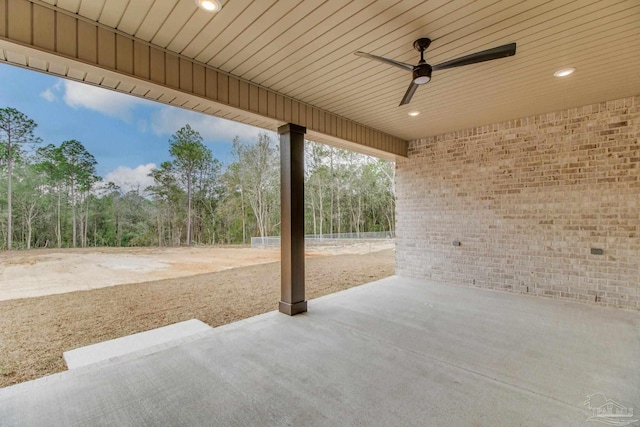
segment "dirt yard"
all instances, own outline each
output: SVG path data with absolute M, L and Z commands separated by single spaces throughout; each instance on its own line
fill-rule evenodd
M 189 276 L 196 274 L 221 271 L 232 268 L 279 261 L 279 248 L 253 249 L 246 247 L 231 246 L 227 247 L 151 248 L 115 248 L 57 249 L 5 252 L 0 253 L 0 301 L 94 289 L 110 286 Z M 344 254 L 363 254 L 394 248 L 393 243 L 382 240 L 369 243 L 346 244 L 338 246 L 330 246 L 308 247 L 307 257 Z
M 75 348 L 195 318 L 199 319 L 214 327 L 276 309 L 279 298 L 280 264 L 278 251 L 270 249 L 227 248 L 148 249 L 90 251 L 86 250 L 16 252 L 0 256 L 0 300 L 0 388 L 65 370 L 62 352 Z M 348 249 L 324 249 L 307 253 L 307 298 L 311 299 L 392 275 L 394 271 L 394 250 L 390 249 L 374 252 L 375 247 L 365 246 L 350 254 Z M 17 299 L 21 296 L 51 294 L 51 295 Z M 128 286 L 111 286 L 127 282 Z M 223 251 L 214 257 L 215 250 Z

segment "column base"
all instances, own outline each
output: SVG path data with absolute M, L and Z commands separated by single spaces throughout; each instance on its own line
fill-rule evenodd
M 279 305 L 279 312 L 292 316 L 301 313 L 307 312 L 307 301 L 303 301 L 291 304 L 280 300 Z

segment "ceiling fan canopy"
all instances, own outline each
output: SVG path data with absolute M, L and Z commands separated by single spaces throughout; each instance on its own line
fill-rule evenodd
M 424 52 L 430 45 L 432 41 L 428 38 L 420 38 L 413 43 L 414 48 L 420 52 L 420 60 L 417 65 L 413 65 L 359 51 L 355 53 L 356 55 L 375 60 L 412 72 L 412 80 L 399 106 L 401 106 L 409 103 L 418 87 L 431 81 L 432 72 L 472 64 L 488 61 L 515 55 L 516 51 L 516 43 L 512 43 L 467 55 L 432 66 L 425 61 L 424 56 Z

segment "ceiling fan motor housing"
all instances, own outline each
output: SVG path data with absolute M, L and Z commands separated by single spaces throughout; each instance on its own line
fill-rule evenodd
M 413 68 L 413 83 L 419 85 L 428 83 L 431 79 L 432 71 L 432 67 L 428 64 L 420 64 Z

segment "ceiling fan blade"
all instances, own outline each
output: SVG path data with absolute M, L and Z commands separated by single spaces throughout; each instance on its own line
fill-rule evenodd
M 401 106 L 409 103 L 411 100 L 415 92 L 418 87 L 418 85 L 412 82 L 408 88 L 400 104 L 399 105 Z
M 409 64 L 404 63 L 390 59 L 378 56 L 363 52 L 355 52 L 355 55 L 362 57 L 371 59 L 379 61 L 408 71 L 413 71 L 413 66 Z
M 516 43 L 509 44 L 468 55 L 439 64 L 432 67 L 434 71 L 467 65 L 501 58 L 515 55 L 516 51 Z

